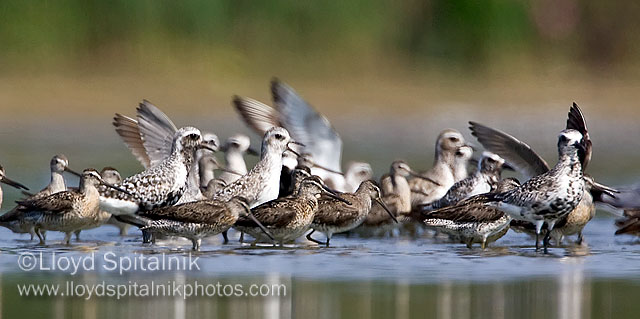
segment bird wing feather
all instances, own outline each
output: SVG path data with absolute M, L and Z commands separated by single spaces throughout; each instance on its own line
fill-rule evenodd
M 469 122 L 472 135 L 476 136 L 478 140 L 487 150 L 501 156 L 508 163 L 528 179 L 534 176 L 540 175 L 550 170 L 549 166 L 529 145 L 506 133 L 496 129 L 491 128 L 476 122 Z
M 144 145 L 140 132 L 138 121 L 129 117 L 116 113 L 113 120 L 113 124 L 117 133 L 139 162 L 147 169 L 150 165 L 150 160 Z
M 161 162 L 171 155 L 173 140 L 177 128 L 167 115 L 154 105 L 147 100 L 143 100 L 137 109 L 138 127 L 143 144 L 150 161 L 150 166 L 154 166 Z
M 280 113 L 282 125 L 289 131 L 294 140 L 305 144 L 305 151 L 311 153 L 315 163 L 333 170 L 341 171 L 342 140 L 326 117 L 319 113 L 310 105 L 306 101 L 302 99 L 294 89 L 277 79 L 272 79 L 271 86 L 272 95 L 275 107 Z

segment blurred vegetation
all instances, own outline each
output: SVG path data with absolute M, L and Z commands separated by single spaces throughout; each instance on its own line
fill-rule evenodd
M 189 1 L 155 0 L 134 1 L 130 0 L 95 1 L 79 0 L 37 1 L 3 0 L 0 5 L 0 72 L 81 71 L 89 66 L 130 67 L 137 65 L 167 67 L 186 64 L 193 61 L 235 72 L 266 64 L 310 69 L 392 67 L 400 64 L 407 69 L 450 68 L 472 72 L 485 70 L 496 65 L 574 63 L 589 71 L 634 66 L 640 55 L 638 33 L 628 31 L 640 28 L 640 3 L 633 1 L 565 0 L 407 0 L 403 1 L 377 0 L 326 1 L 292 0 L 251 1 L 243 0 L 205 0 Z

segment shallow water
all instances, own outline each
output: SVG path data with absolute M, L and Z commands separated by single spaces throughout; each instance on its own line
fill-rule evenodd
M 10 317 L 22 314 L 62 317 L 66 315 L 101 318 L 120 317 L 187 317 L 210 315 L 233 318 L 246 316 L 331 318 L 336 316 L 381 318 L 434 316 L 443 318 L 478 317 L 508 317 L 524 315 L 534 317 L 590 317 L 631 316 L 640 309 L 633 295 L 640 291 L 640 246 L 634 237 L 614 237 L 613 219 L 606 216 L 593 220 L 584 231 L 588 246 L 578 246 L 567 240 L 562 247 L 551 249 L 548 256 L 534 250 L 530 236 L 512 232 L 484 251 L 477 247 L 470 250 L 461 244 L 448 243 L 435 238 L 386 238 L 370 239 L 335 237 L 329 249 L 304 242 L 282 248 L 254 247 L 232 240 L 230 244 L 222 245 L 219 238 L 212 238 L 203 243 L 202 251 L 191 255 L 198 268 L 186 268 L 174 263 L 171 271 L 145 268 L 139 263 L 136 270 L 126 262 L 115 268 L 112 262 L 131 261 L 143 255 L 146 260 L 190 257 L 190 241 L 182 240 L 164 240 L 153 246 L 141 245 L 138 230 L 132 229 L 127 237 L 118 237 L 116 228 L 108 226 L 82 233 L 80 242 L 73 241 L 71 246 L 61 245 L 62 234 L 48 233 L 48 246 L 40 247 L 26 235 L 15 235 L 4 229 L 0 230 L 0 264 L 3 314 Z M 75 286 L 84 284 L 139 285 L 149 284 L 234 285 L 284 285 L 279 296 L 260 297 L 219 295 L 140 297 L 88 297 L 76 291 L 73 297 L 20 297 L 17 285 L 50 283 L 68 287 L 70 281 Z M 39 264 L 35 270 L 27 271 L 19 269 L 19 258 L 25 254 L 34 255 Z M 82 260 L 92 258 L 93 266 L 73 274 L 73 268 L 59 260 Z M 63 269 L 47 270 L 56 266 Z
M 214 317 L 233 318 L 260 317 L 351 318 L 426 317 L 453 318 L 488 317 L 492 318 L 513 317 L 547 318 L 632 317 L 640 312 L 640 303 L 636 302 L 640 287 L 640 240 L 630 236 L 614 236 L 614 217 L 601 212 L 585 229 L 586 246 L 577 246 L 567 239 L 563 247 L 551 249 L 548 255 L 536 252 L 529 236 L 511 232 L 484 251 L 477 247 L 473 249 L 425 236 L 418 238 L 397 237 L 366 239 L 334 236 L 328 249 L 304 242 L 283 248 L 243 246 L 233 239 L 229 245 L 222 245 L 220 236 L 203 242 L 202 251 L 190 256 L 197 259 L 198 268 L 160 271 L 127 270 L 125 266 L 105 269 L 111 260 L 131 261 L 141 256 L 148 258 L 189 258 L 191 243 L 185 240 L 160 241 L 156 246 L 141 245 L 139 230 L 131 229 L 128 237 L 119 237 L 117 229 L 111 226 L 82 232 L 80 242 L 73 241 L 71 246 L 61 245 L 62 234 L 49 232 L 47 247 L 38 246 L 25 235 L 18 235 L 0 227 L 0 312 L 4 317 L 155 318 Z M 48 135 L 33 127 L 27 144 L 12 129 L 0 136 L 0 144 L 5 145 L 1 159 L 9 176 L 37 189 L 48 181 L 47 165 L 51 155 L 61 152 L 69 156 L 72 168 L 115 166 L 126 176 L 141 169 L 107 124 L 98 131 L 77 138 L 82 128 L 67 127 Z M 203 285 L 211 287 L 220 283 L 223 294 L 155 296 L 88 296 L 72 288 L 73 296 L 26 297 L 19 295 L 18 285 L 44 283 L 58 285 L 67 292 L 67 285 L 114 285 L 128 288 L 127 294 L 132 294 L 130 285 Z M 416 169 L 428 167 L 430 155 L 401 143 L 380 141 L 380 148 L 369 149 L 355 142 L 367 139 L 366 134 L 353 134 L 345 147 L 350 157 L 371 160 L 377 175 L 381 175 L 393 158 L 407 156 Z M 604 183 L 633 181 L 637 174 L 636 155 L 623 158 L 627 164 L 610 167 L 594 166 L 590 172 Z M 253 284 L 286 290 L 274 296 L 226 295 L 225 286 L 240 284 L 245 288 Z M 53 260 L 75 262 L 93 260 L 94 264 L 85 271 L 50 270 Z M 19 268 L 19 260 L 29 253 L 43 265 L 35 270 L 24 271 Z M 19 193 L 5 187 L 5 200 L 2 211 L 9 210 Z M 64 140 L 66 135 L 77 136 L 76 140 Z M 69 178 L 71 185 L 78 180 Z

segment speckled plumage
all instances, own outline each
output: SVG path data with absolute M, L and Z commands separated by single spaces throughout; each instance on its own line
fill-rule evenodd
M 101 177 L 97 171 L 91 169 L 84 171 L 81 180 L 79 191 L 64 191 L 37 199 L 18 201 L 23 213 L 19 216 L 27 222 L 33 225 L 39 237 L 42 244 L 44 244 L 44 238 L 41 237 L 39 230 L 60 231 L 66 233 L 65 241 L 68 245 L 72 233 L 87 226 L 100 221 L 102 218 L 99 208 L 99 194 L 96 187 L 100 182 Z
M 495 190 L 500 178 L 501 171 L 504 160 L 497 155 L 490 153 L 486 153 L 480 161 L 478 169 L 473 175 L 455 183 L 442 198 L 432 203 L 420 207 L 420 210 L 427 211 L 446 207 L 454 204 L 460 201 L 475 195 L 491 192 Z
M 195 152 L 202 142 L 200 131 L 191 127 L 185 127 L 177 131 L 174 140 L 173 150 L 170 156 L 158 164 L 154 165 L 142 172 L 127 178 L 117 185 L 131 194 L 127 194 L 106 188 L 100 188 L 101 204 L 104 209 L 114 214 L 132 214 L 140 210 L 149 210 L 154 208 L 173 205 L 178 202 L 187 188 L 187 177 L 194 159 Z
M 292 142 L 287 131 L 283 128 L 279 127 L 273 127 L 266 132 L 263 139 L 261 159 L 251 171 L 226 187 L 218 191 L 213 197 L 213 199 L 225 201 L 233 197 L 238 196 L 245 198 L 249 201 L 251 208 L 277 198 L 279 191 L 280 185 L 279 181 L 282 167 L 282 155 L 288 148 L 288 144 Z
M 528 221 L 536 224 L 536 233 L 540 234 L 541 226 L 546 222 L 552 230 L 555 223 L 574 209 L 582 199 L 584 192 L 584 182 L 579 151 L 582 147 L 582 134 L 575 130 L 570 129 L 560 132 L 558 146 L 559 160 L 555 167 L 546 173 L 533 177 L 521 186 L 513 190 L 493 195 L 491 200 L 496 207 L 508 214 L 514 219 Z M 545 247 L 548 247 L 548 235 L 545 241 Z
M 169 207 L 158 208 L 150 211 L 142 212 L 136 216 L 125 216 L 121 217 L 124 221 L 129 222 L 151 233 L 166 236 L 176 236 L 188 238 L 192 241 L 194 250 L 199 250 L 201 239 L 210 236 L 219 234 L 231 227 L 237 220 L 239 216 L 247 214 L 249 208 L 246 199 L 235 197 L 226 202 L 214 200 L 206 200 L 187 203 Z
M 256 219 L 262 223 L 269 231 L 273 236 L 275 241 L 282 244 L 293 241 L 304 234 L 309 228 L 314 218 L 315 213 L 318 207 L 318 195 L 325 191 L 322 180 L 315 175 L 304 180 L 297 192 L 293 195 L 273 200 L 260 205 L 251 210 Z M 272 242 L 251 219 L 240 217 L 234 227 L 237 230 L 250 235 L 258 242 Z
M 50 162 L 50 168 L 51 176 L 50 183 L 40 191 L 26 198 L 25 200 L 33 200 L 38 199 L 63 191 L 67 190 L 66 184 L 63 175 L 63 171 L 69 171 L 77 175 L 78 174 L 68 169 L 69 161 L 65 155 L 60 154 L 53 157 Z M 9 229 L 15 233 L 31 233 L 31 240 L 35 235 L 33 224 L 27 223 L 19 215 L 23 214 L 23 208 L 19 205 L 8 212 L 0 216 L 0 225 Z
M 451 206 L 432 211 L 424 214 L 424 221 L 427 226 L 434 227 L 441 230 L 445 233 L 458 237 L 471 249 L 472 243 L 480 243 L 483 249 L 490 243 L 497 240 L 505 234 L 509 228 L 509 224 L 511 217 L 498 209 L 485 204 L 491 197 L 487 194 L 479 194 L 459 202 Z M 497 192 L 505 192 L 518 187 L 519 183 L 514 179 L 506 179 L 497 184 Z
M 372 200 L 380 200 L 381 192 L 379 188 L 371 181 L 363 181 L 355 193 L 345 193 L 338 195 L 343 199 L 347 200 L 350 204 L 334 199 L 323 194 L 318 201 L 318 208 L 315 214 L 311 227 L 316 231 L 324 233 L 327 238 L 326 243 L 327 247 L 333 234 L 349 231 L 361 225 L 365 220 L 372 209 Z M 310 233 L 306 238 L 310 238 Z

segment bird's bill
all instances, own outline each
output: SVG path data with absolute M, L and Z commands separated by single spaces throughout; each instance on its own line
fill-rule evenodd
M 611 197 L 615 198 L 616 197 L 615 195 L 616 193 L 620 193 L 620 191 L 611 187 L 598 183 L 594 181 L 592 184 L 592 189 L 594 189 L 604 193 Z
M 326 195 L 329 196 L 329 197 L 342 202 L 348 205 L 352 205 L 353 204 L 349 201 L 343 198 L 338 195 L 337 195 L 330 193 L 327 192 Z
M 287 144 L 294 144 L 302 147 L 306 147 L 306 145 L 302 143 L 292 140 Z
M 266 235 L 272 240 L 274 240 L 274 238 L 273 236 L 265 226 L 253 215 L 249 207 L 245 205 L 242 205 L 245 209 L 246 214 L 263 232 Z
M 15 188 L 20 189 L 29 190 L 29 188 L 18 182 L 14 181 L 10 179 L 5 176 L 0 179 L 0 182 L 6 184 Z
M 578 150 L 582 152 L 586 152 L 586 146 L 582 143 L 584 142 L 576 142 L 578 143 L 574 143 L 574 145 Z
M 389 215 L 395 223 L 398 223 L 398 221 L 396 217 L 395 216 L 384 202 L 379 198 L 377 198 L 376 201 L 379 205 L 383 207 L 383 208 Z
M 65 167 L 64 171 L 65 171 L 72 174 L 73 175 L 78 176 L 76 177 L 80 177 L 83 176 L 79 173 L 73 170 L 68 167 Z
M 419 174 L 414 171 L 409 171 L 409 174 L 414 177 L 422 179 L 430 182 L 438 186 L 442 186 L 441 184 L 430 178 Z
M 505 170 L 516 171 L 516 169 L 510 164 L 506 162 L 504 164 L 503 162 L 502 168 Z
M 247 154 L 254 156 L 260 156 L 260 152 L 259 152 L 256 150 L 252 148 L 248 148 L 246 152 L 247 152 Z
M 326 171 L 332 173 L 337 174 L 343 176 L 345 176 L 345 174 L 341 172 L 331 169 L 328 168 L 315 163 L 316 162 L 312 162 L 312 166 Z
M 324 190 L 328 196 L 332 198 L 345 203 L 348 205 L 352 205 L 352 203 L 345 199 L 339 196 L 339 194 L 334 190 L 330 188 L 325 185 L 322 185 Z
M 290 147 L 288 144 L 287 147 L 286 151 L 288 151 L 294 154 L 295 156 L 300 157 L 301 157 L 301 155 Z
M 102 184 L 105 186 L 113 189 L 131 196 L 133 196 L 133 194 L 126 190 L 122 188 L 112 184 L 102 181 L 101 180 L 101 184 Z
M 198 149 L 205 149 L 215 153 L 216 151 L 217 153 L 217 150 L 205 144 L 202 144 L 202 143 L 198 145 Z

